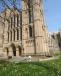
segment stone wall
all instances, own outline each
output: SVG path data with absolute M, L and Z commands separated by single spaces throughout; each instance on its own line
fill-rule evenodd
M 22 0 L 22 9 L 21 13 L 20 13 L 14 8 L 10 10 L 11 9 L 7 9 L 3 12 L 4 14 L 3 16 L 5 20 L 4 21 L 4 30 L 3 30 L 4 32 L 3 34 L 4 36 L 5 37 L 0 39 L 1 41 L 2 39 L 1 43 L 2 41 L 4 42 L 0 44 L 4 45 L 1 47 L 3 48 L 3 52 L 4 52 L 6 56 L 13 56 L 28 55 L 47 55 L 49 54 L 48 39 L 48 32 L 45 26 L 44 20 L 43 9 L 43 0 Z M 3 29 L 1 26 L 3 25 L 1 23 L 0 29 Z
M 60 51 L 59 42 L 58 43 L 59 38 L 57 38 L 58 32 L 56 33 L 49 33 L 49 50 L 51 54 L 58 53 Z

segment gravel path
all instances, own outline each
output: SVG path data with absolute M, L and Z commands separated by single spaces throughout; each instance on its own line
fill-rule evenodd
M 31 59 L 28 57 L 14 57 L 11 59 L 8 60 L 11 62 L 30 62 L 43 61 L 50 60 L 59 59 L 59 56 L 55 56 L 57 57 L 53 57 L 42 59 L 43 58 L 32 57 Z

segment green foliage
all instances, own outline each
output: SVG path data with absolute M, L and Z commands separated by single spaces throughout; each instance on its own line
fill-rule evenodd
M 15 63 L 11 63 L 4 61 L 0 61 L 0 76 L 61 76 L 61 59 L 57 59 L 57 60 L 48 61 L 40 62 L 27 62 L 29 63 L 23 62 Z

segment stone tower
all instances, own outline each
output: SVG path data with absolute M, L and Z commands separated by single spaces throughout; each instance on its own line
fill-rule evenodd
M 23 28 L 22 36 L 23 40 L 22 38 L 23 42 L 24 47 L 23 45 L 24 49 L 24 53 L 28 54 L 26 53 L 31 54 L 37 54 L 37 55 L 41 54 L 39 55 L 43 54 L 47 54 L 49 52 L 48 47 L 48 41 L 47 34 L 48 36 L 47 31 L 47 30 L 45 26 L 44 25 L 43 9 L 43 0 L 22 0 L 22 27 L 23 25 L 22 30 Z

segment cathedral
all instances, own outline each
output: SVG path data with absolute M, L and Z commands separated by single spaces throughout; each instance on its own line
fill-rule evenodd
M 19 11 L 15 8 L 11 9 L 6 8 L 0 15 L 0 53 L 4 53 L 5 56 L 18 56 L 33 55 L 47 55 L 49 54 L 48 39 L 48 32 L 44 22 L 43 7 L 43 0 L 22 0 L 22 9 L 23 10 Z

